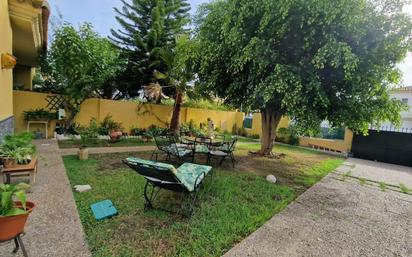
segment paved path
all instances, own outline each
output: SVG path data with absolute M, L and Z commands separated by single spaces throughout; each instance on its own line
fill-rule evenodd
M 83 257 L 90 256 L 74 199 L 57 144 L 56 140 L 46 140 L 36 142 L 39 155 L 38 173 L 36 183 L 31 189 L 32 192 L 27 195 L 28 199 L 37 205 L 33 212 L 29 217 L 23 240 L 28 251 L 31 257 Z M 15 244 L 9 243 L 2 243 L 0 246 L 0 257 L 21 257 L 21 251 L 16 255 L 10 254 Z
M 101 147 L 89 148 L 89 154 L 108 153 L 115 153 L 130 152 L 147 151 L 151 151 L 155 149 L 155 146 L 140 146 L 132 147 L 128 146 L 130 147 Z M 78 148 L 68 148 L 64 149 L 59 150 L 62 156 L 63 155 L 73 155 L 77 154 Z
M 360 185 L 359 179 L 349 177 L 342 182 L 342 174 L 351 170 L 351 175 L 394 184 L 402 183 L 410 185 L 412 178 L 412 168 L 398 166 L 355 159 L 349 159 L 345 164 L 304 193 L 279 214 L 275 216 L 259 229 L 228 252 L 224 257 L 241 256 L 326 256 L 403 256 L 408 257 L 412 256 L 412 196 L 389 190 L 381 191 L 377 185 Z

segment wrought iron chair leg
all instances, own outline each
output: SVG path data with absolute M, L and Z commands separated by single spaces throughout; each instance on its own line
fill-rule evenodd
M 225 156 L 227 155 L 223 156 L 219 164 L 220 167 L 224 161 L 225 160 L 227 156 Z
M 19 234 L 16 238 L 17 238 L 18 244 L 19 244 L 21 249 L 23 253 L 23 255 L 24 257 L 28 257 L 28 255 L 26 251 L 25 247 L 21 238 Z
M 17 237 L 14 238 L 15 247 L 13 251 L 12 252 L 13 254 L 17 253 L 20 247 L 19 248 L 19 243 L 17 239 Z
M 230 153 L 230 157 L 232 161 L 233 168 L 235 168 L 236 159 L 235 158 L 233 154 L 234 153 Z
M 152 197 L 149 198 L 147 194 L 148 185 L 150 184 L 148 180 L 147 180 L 145 185 L 144 192 L 145 204 L 145 208 L 151 208 L 149 209 L 153 208 L 153 206 L 150 198 Z M 153 195 L 153 192 L 152 193 Z

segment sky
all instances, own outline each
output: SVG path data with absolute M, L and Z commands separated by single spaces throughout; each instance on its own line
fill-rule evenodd
M 52 8 L 52 15 L 61 14 L 64 21 L 70 22 L 71 24 L 76 25 L 86 22 L 92 23 L 96 31 L 105 36 L 110 35 L 110 29 L 114 28 L 115 29 L 119 27 L 115 18 L 115 14 L 113 7 L 119 7 L 123 6 L 120 0 L 50 0 L 49 2 Z M 403 73 L 403 84 L 406 86 L 412 86 L 412 53 L 408 53 L 407 57 L 404 62 L 400 63 L 398 66 Z M 208 2 L 208 0 L 188 0 L 192 7 L 191 13 L 194 13 L 198 6 L 202 3 Z M 412 5 L 405 7 L 405 11 L 412 15 Z

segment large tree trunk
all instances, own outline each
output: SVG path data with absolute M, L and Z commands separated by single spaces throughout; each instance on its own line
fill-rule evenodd
M 281 112 L 273 108 L 267 107 L 263 109 L 261 109 L 262 131 L 261 145 L 261 149 L 258 153 L 261 155 L 266 156 L 273 157 L 274 155 L 272 150 L 275 142 L 277 128 L 282 117 Z
M 177 89 L 175 96 L 175 102 L 172 117 L 170 127 L 171 132 L 177 134 L 179 133 L 180 121 L 180 117 L 181 107 L 183 100 L 183 94 L 181 90 Z

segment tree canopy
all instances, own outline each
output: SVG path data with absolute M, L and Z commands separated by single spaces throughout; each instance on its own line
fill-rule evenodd
M 69 111 L 68 125 L 69 127 L 80 108 L 81 103 L 88 98 L 99 94 L 103 84 L 108 80 L 114 77 L 122 68 L 122 62 L 119 58 L 120 53 L 111 43 L 108 39 L 102 38 L 95 32 L 90 24 L 86 23 L 77 29 L 69 24 L 65 24 L 56 29 L 51 46 L 43 61 L 42 69 L 48 84 L 52 84 L 55 92 L 60 93 L 67 96 L 66 107 Z
M 180 34 L 186 32 L 185 26 L 189 23 L 189 14 L 190 6 L 186 0 L 133 0 L 130 2 L 122 0 L 123 6 L 121 9 L 114 8 L 117 14 L 116 19 L 122 28 L 118 30 L 112 30 L 112 35 L 111 39 L 118 47 L 122 49 L 122 54 L 128 61 L 126 70 L 117 78 L 117 82 L 118 89 L 132 96 L 137 95 L 137 91 L 143 86 L 147 85 L 154 80 L 153 74 L 154 70 L 166 72 L 167 65 L 163 63 L 159 53 L 159 49 L 166 48 L 173 48 L 175 44 L 175 37 Z
M 311 128 L 318 127 L 322 120 L 328 120 L 334 126 L 346 126 L 355 131 L 367 131 L 368 127 L 386 120 L 397 123 L 400 119 L 399 111 L 403 108 L 402 102 L 389 98 L 389 88 L 400 83 L 400 73 L 396 66 L 411 48 L 411 17 L 401 11 L 406 1 L 381 0 L 377 1 L 363 0 L 222 0 L 203 5 L 198 14 L 196 28 L 197 43 L 199 51 L 197 68 L 200 82 L 204 90 L 212 92 L 230 104 L 261 111 L 263 129 L 261 154 L 271 153 L 277 125 L 281 116 L 286 115 L 296 122 L 301 128 Z

